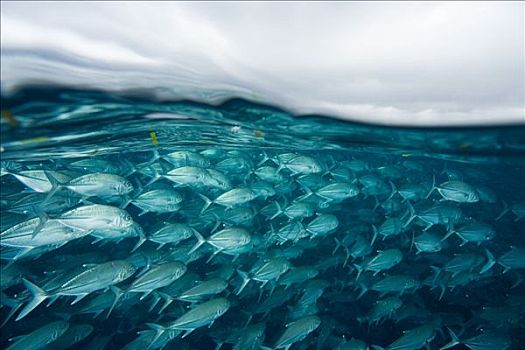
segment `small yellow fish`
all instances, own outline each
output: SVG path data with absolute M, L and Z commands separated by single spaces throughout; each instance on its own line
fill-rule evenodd
M 151 132 L 150 133 L 150 137 L 152 141 L 153 145 L 158 145 L 158 140 L 155 132 L 153 131 Z

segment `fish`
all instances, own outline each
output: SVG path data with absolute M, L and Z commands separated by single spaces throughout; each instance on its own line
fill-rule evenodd
M 436 186 L 434 184 L 433 186 L 427 195 L 427 199 L 433 191 L 437 190 L 443 199 L 450 201 L 462 203 L 474 203 L 479 201 L 479 195 L 477 191 L 474 187 L 469 184 L 462 181 L 455 180 L 451 180 L 440 184 Z
M 248 231 L 242 228 L 232 227 L 221 230 L 215 233 L 206 239 L 197 231 L 193 229 L 193 233 L 197 239 L 197 242 L 194 246 L 188 253 L 189 254 L 193 253 L 205 243 L 209 244 L 216 249 L 211 257 L 215 256 L 217 254 L 221 253 L 235 256 L 244 252 L 244 248 L 250 245 L 252 238 Z
M 169 285 L 182 276 L 187 270 L 186 265 L 179 261 L 173 261 L 160 264 L 151 267 L 143 274 L 133 281 L 125 291 L 128 293 L 143 293 L 140 299 L 143 299 L 156 289 Z
M 25 317 L 46 299 L 51 297 L 66 296 L 75 296 L 74 304 L 78 302 L 91 293 L 118 283 L 130 278 L 136 270 L 131 263 L 121 260 L 116 260 L 89 267 L 77 274 L 73 275 L 65 280 L 62 284 L 50 290 L 45 290 L 25 279 L 23 281 L 25 286 L 33 296 L 31 300 L 26 304 L 17 317 L 17 321 Z
M 14 338 L 14 343 L 7 348 L 7 350 L 31 350 L 42 349 L 55 341 L 67 331 L 69 327 L 69 323 L 65 321 L 54 321 L 43 326 L 27 334 Z
M 402 261 L 403 257 L 403 253 L 399 249 L 395 248 L 382 251 L 379 250 L 377 255 L 366 260 L 361 264 L 354 264 L 358 272 L 356 279 L 358 279 L 363 271 L 373 271 L 375 276 L 382 271 L 387 270 L 398 264 Z
M 269 281 L 276 280 L 282 275 L 290 269 L 291 265 L 287 259 L 280 257 L 276 257 L 263 264 L 263 265 L 257 268 L 252 270 L 249 274 L 238 269 L 237 272 L 242 277 L 243 281 L 241 285 L 236 293 L 238 295 L 242 292 L 248 283 L 252 280 L 262 282 L 261 288 L 265 286 Z
M 456 229 L 452 229 L 444 236 L 442 240 L 444 240 L 451 236 L 452 234 L 456 234 L 462 241 L 460 247 L 470 242 L 475 243 L 479 245 L 482 243 L 493 239 L 496 233 L 492 226 L 488 224 L 479 222 L 474 222 Z
M 181 293 L 181 295 L 176 299 L 184 301 L 193 302 L 191 303 L 202 301 L 209 296 L 214 296 L 220 293 L 226 289 L 228 285 L 227 281 L 221 278 L 213 278 L 206 280 L 199 283 L 193 287 Z
M 386 347 L 385 350 L 414 350 L 422 348 L 426 344 L 432 341 L 435 336 L 435 331 L 433 325 L 425 325 L 406 331 L 402 336 Z M 375 347 L 378 349 L 383 349 L 379 347 Z
M 282 335 L 278 339 L 272 349 L 288 349 L 295 343 L 303 339 L 318 328 L 321 323 L 321 319 L 316 316 L 307 316 L 305 317 L 293 322 L 286 325 L 286 329 Z
M 54 187 L 50 190 L 52 196 L 53 192 L 61 188 L 67 189 L 86 197 L 98 196 L 105 197 L 124 195 L 132 192 L 134 188 L 130 181 L 125 178 L 118 175 L 105 173 L 90 173 L 70 180 L 66 182 L 61 182 L 51 173 L 46 174 Z
M 159 337 L 167 331 L 172 330 L 181 330 L 185 331 L 182 337 L 186 337 L 196 329 L 200 327 L 213 324 L 215 320 L 227 312 L 231 305 L 227 298 L 216 298 L 197 305 L 181 316 L 180 317 L 164 326 L 152 323 L 148 323 L 148 326 L 157 332 L 155 339 Z
M 166 188 L 158 188 L 160 189 L 155 189 L 142 193 L 132 200 L 131 203 L 143 211 L 138 215 L 142 215 L 149 212 L 158 213 L 172 213 L 178 211 L 180 208 L 180 204 L 183 199 L 181 194 L 174 190 Z

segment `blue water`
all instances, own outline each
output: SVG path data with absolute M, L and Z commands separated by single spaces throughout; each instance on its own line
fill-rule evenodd
M 176 337 L 165 345 L 165 349 L 211 349 L 223 342 L 223 348 L 232 349 L 248 323 L 265 325 L 263 345 L 273 348 L 288 324 L 308 314 L 319 317 L 321 324 L 290 349 L 342 349 L 346 339 L 357 338 L 369 345 L 388 346 L 408 330 L 428 325 L 433 333 L 420 344 L 409 344 L 401 349 L 440 348 L 451 340 L 447 327 L 453 330 L 466 345 L 456 345 L 456 349 L 524 349 L 525 293 L 523 258 L 507 270 L 501 257 L 513 249 L 525 247 L 523 208 L 525 197 L 525 125 L 451 128 L 402 128 L 355 123 L 322 116 L 294 116 L 283 110 L 238 99 L 214 106 L 187 101 L 161 102 L 148 98 L 147 92 L 139 91 L 125 97 L 94 91 L 28 88 L 1 99 L 1 163 L 12 172 L 39 169 L 85 175 L 94 169 L 71 169 L 71 163 L 84 159 L 99 159 L 116 165 L 119 174 L 133 182 L 135 189 L 146 190 L 151 177 L 136 170 L 156 153 L 164 156 L 177 150 L 204 154 L 211 169 L 219 170 L 230 182 L 232 187 L 253 188 L 261 179 L 255 171 L 262 166 L 277 167 L 284 178 L 268 185 L 274 192 L 226 209 L 215 203 L 202 214 L 203 195 L 215 198 L 227 190 L 177 186 L 163 177 L 151 186 L 175 188 L 183 197 L 180 208 L 170 213 L 143 213 L 135 206 L 94 198 L 84 199 L 91 203 L 121 205 L 148 236 L 164 221 L 187 223 L 207 237 L 225 227 L 243 227 L 257 240 L 252 249 L 236 258 L 220 252 L 208 263 L 213 247 L 202 248 L 202 256 L 189 262 L 187 255 L 170 256 L 180 245 L 168 245 L 160 250 L 149 240 L 141 248 L 153 265 L 177 258 L 201 280 L 217 269 L 228 267 L 232 272 L 223 276 L 229 286 L 215 296 L 226 297 L 231 304 L 227 312 L 216 320 L 211 328 L 201 326 L 185 338 Z M 187 310 L 187 302 L 176 301 L 160 314 L 158 305 L 149 311 L 156 298 L 155 292 L 142 300 L 130 298 L 118 304 L 109 317 L 80 313 L 81 306 L 105 292 L 97 289 L 75 306 L 63 295 L 50 306 L 41 305 L 17 322 L 13 316 L 0 330 L 2 347 L 8 346 L 11 337 L 27 334 L 55 320 L 67 320 L 70 326 L 88 324 L 93 327 L 89 335 L 68 347 L 72 349 L 119 349 L 136 339 L 138 332 L 150 329 L 148 323 L 168 324 Z M 129 258 L 137 237 L 94 244 L 89 235 L 37 255 L 13 259 L 9 249 L 2 245 L 2 269 L 20 267 L 12 283 L 2 282 L 2 320 L 6 320 L 15 299 L 25 305 L 29 299 L 22 277 L 42 286 L 53 275 L 86 264 Z M 374 227 L 379 229 L 390 217 L 406 221 L 412 206 L 416 213 L 440 204 L 451 204 L 461 212 L 454 224 L 436 224 L 427 230 L 442 239 L 449 231 L 477 221 L 489 224 L 496 234 L 479 242 L 465 243 L 455 234 L 444 240 L 440 251 L 417 253 L 412 239 L 424 233 L 426 224 L 416 218 L 390 237 L 373 240 Z M 286 256 L 293 268 L 309 266 L 318 270 L 317 276 L 297 282 L 285 289 L 279 285 L 280 278 L 260 288 L 260 283 L 251 281 L 242 293 L 236 294 L 242 281 L 237 270 L 250 271 L 256 264 L 277 256 Z M 369 288 L 380 279 L 393 275 L 407 275 L 422 284 L 417 288 L 385 295 L 399 297 L 403 305 L 377 322 L 366 321 L 367 314 L 383 295 Z M 26 213 L 12 212 L 16 203 L 35 193 L 10 173 L 1 177 L 1 231 L 36 216 L 34 209 Z M 275 241 L 274 233 L 292 222 L 307 227 L 318 215 L 336 215 L 338 227 L 317 237 L 309 231 L 304 238 Z M 479 198 L 473 202 L 453 201 L 431 190 L 433 179 L 438 184 L 453 180 L 470 184 Z M 356 267 L 386 249 L 400 249 L 403 261 L 378 273 L 364 271 L 358 279 Z M 336 181 L 356 185 L 359 195 L 331 202 L 316 194 L 320 188 Z M 277 158 L 286 153 L 313 158 L 321 169 L 314 174 L 296 173 Z M 301 219 L 268 213 L 275 202 L 284 207 L 295 202 L 311 203 L 316 214 Z M 326 281 L 326 288 L 307 311 L 297 306 L 311 279 Z M 448 262 L 462 254 L 471 254 L 482 260 L 466 266 L 459 274 L 462 280 L 451 282 L 453 272 L 445 270 Z M 288 296 L 266 313 L 254 313 L 254 306 L 278 292 Z M 420 184 L 426 193 L 415 200 L 404 200 L 396 190 L 408 184 Z M 348 256 L 358 237 L 366 241 L 370 249 L 364 256 Z M 65 192 L 77 200 L 71 206 L 55 211 L 49 207 L 49 218 L 59 218 L 66 210 L 86 204 L 76 195 Z M 232 219 L 227 216 L 242 207 L 252 213 L 246 220 Z M 488 250 L 494 257 L 494 265 L 484 272 Z M 467 340 L 488 333 L 483 346 Z M 137 275 L 117 285 L 125 290 Z M 439 268 L 448 279 L 433 275 Z M 193 236 L 186 242 L 191 248 L 196 240 Z

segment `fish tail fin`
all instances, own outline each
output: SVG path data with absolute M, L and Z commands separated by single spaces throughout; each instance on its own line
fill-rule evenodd
M 263 157 L 263 158 L 257 165 L 257 167 L 259 167 L 266 163 L 266 162 L 272 158 L 268 157 L 267 153 L 264 151 L 262 151 Z
M 124 293 L 120 288 L 113 286 L 110 287 L 110 288 L 113 293 L 115 294 L 115 298 L 111 306 L 108 311 L 107 316 L 106 314 L 106 319 L 108 319 L 111 313 L 117 304 L 121 297 Z
M 453 229 L 449 229 L 445 236 L 440 240 L 443 241 L 444 241 L 449 238 L 452 234 L 456 233 Z
M 159 174 L 157 170 L 152 167 L 149 167 L 150 169 L 153 173 L 153 175 L 150 180 L 146 183 L 145 187 L 152 185 L 154 183 L 159 180 L 162 176 L 163 175 Z
M 151 297 L 152 301 L 151 304 L 148 310 L 148 312 L 152 312 L 162 298 L 160 296 L 157 291 L 153 291 L 151 294 L 152 298 Z
M 359 278 L 361 274 L 362 273 L 364 268 L 361 265 L 357 264 L 353 264 L 357 271 L 356 281 L 360 279 Z
M 152 150 L 152 156 L 148 162 L 147 161 L 146 166 L 150 166 L 156 161 L 162 158 L 162 157 L 159 153 L 158 148 L 157 150 L 156 148 Z
M 432 186 L 430 190 L 426 196 L 425 198 L 428 199 L 432 193 L 433 193 L 435 189 L 436 191 L 436 180 L 435 175 L 433 175 Z
M 164 334 L 167 329 L 167 328 L 158 324 L 152 323 L 146 323 L 146 325 L 156 332 L 155 336 L 153 338 L 150 343 L 150 344 L 147 349 L 150 349 L 153 344 Z
M 201 210 L 201 214 L 205 212 L 212 203 L 212 202 L 209 198 L 202 194 L 198 193 L 199 197 L 205 201 L 203 208 Z
M 413 220 L 416 217 L 415 210 L 410 201 L 407 201 L 408 211 L 409 209 L 409 215 L 410 215 L 408 219 L 405 223 L 403 227 L 404 228 L 406 228 Z
M 274 215 L 270 217 L 270 220 L 272 220 L 282 214 L 283 212 L 281 205 L 279 204 L 277 200 L 276 199 L 275 204 L 277 207 L 277 211 Z
M 175 299 L 171 296 L 165 293 L 161 292 L 157 292 L 159 296 L 165 300 L 164 304 L 162 306 L 159 310 L 158 313 L 161 314 L 174 300 Z
M 367 293 L 368 289 L 368 288 L 365 284 L 361 283 L 359 283 L 359 287 L 361 290 L 356 299 L 356 300 L 360 299 L 363 295 Z
M 430 266 L 430 268 L 434 271 L 435 275 L 432 282 L 433 287 L 435 287 L 435 283 L 441 272 L 442 271 L 441 268 L 440 268 L 436 266 Z
M 202 246 L 206 241 L 206 239 L 196 230 L 192 230 L 193 235 L 197 238 L 197 241 L 190 251 L 189 250 L 188 255 L 192 254 L 194 252 Z
M 43 302 L 48 296 L 46 292 L 42 289 L 24 278 L 23 281 L 24 285 L 34 297 L 31 300 L 22 310 L 17 317 L 15 321 L 17 321 L 21 319 L 27 315 Z
M 117 159 L 121 166 L 122 174 L 126 178 L 137 172 L 137 170 L 134 164 L 132 164 L 129 160 L 122 156 L 121 156 Z
M 390 180 L 389 182 L 391 189 L 391 193 L 387 199 L 385 200 L 389 200 L 392 199 L 397 192 L 398 191 L 397 188 L 394 183 Z
M 376 240 L 378 236 L 378 231 L 375 225 L 372 225 L 373 232 L 373 236 L 371 241 L 370 246 L 374 246 L 373 245 Z
M 331 255 L 334 255 L 337 251 L 342 245 L 342 242 L 336 237 L 334 237 L 334 242 L 335 240 L 336 245 Z
M 480 274 L 482 274 L 488 271 L 495 265 L 496 261 L 496 260 L 493 254 L 487 249 L 485 249 L 486 257 L 487 257 L 487 261 L 480 271 Z
M 7 305 L 11 307 L 11 309 L 3 321 L 0 325 L 0 329 L 1 328 L 6 325 L 9 321 L 20 308 L 23 304 L 22 302 L 16 299 L 11 300 L 8 298 L 4 298 L 4 295 L 2 301 L 3 305 Z
M 124 209 L 130 204 L 131 204 L 133 200 L 132 200 L 128 194 L 126 194 L 123 198 L 123 199 L 120 205 L 119 204 L 119 208 Z
M 135 252 L 140 246 L 148 240 L 144 233 L 140 233 L 142 234 L 139 234 L 139 239 L 131 251 L 131 253 Z
M 41 206 L 32 205 L 32 211 L 37 215 L 39 219 L 39 223 L 38 224 L 35 228 L 32 233 L 32 238 L 34 238 L 42 229 L 46 223 L 49 219 L 48 215 L 43 211 Z
M 305 191 L 306 192 L 304 196 L 303 195 L 303 199 L 304 199 L 308 198 L 314 194 L 314 193 L 309 187 L 304 184 L 301 184 L 301 186 Z
M 243 281 L 239 289 L 236 293 L 236 295 L 239 295 L 244 289 L 250 281 L 251 279 L 248 274 L 248 273 L 242 271 L 238 269 L 237 270 L 238 274 L 240 275 L 243 280 Z
M 497 216 L 495 220 L 497 221 L 499 220 L 505 215 L 509 212 L 509 207 L 506 201 L 502 200 L 503 205 L 503 209 L 499 215 Z
M 48 193 L 46 197 L 42 203 L 44 205 L 48 203 L 52 196 L 56 194 L 56 192 L 63 188 L 64 184 L 59 181 L 50 171 L 45 170 L 44 173 L 50 182 L 52 186 L 51 190 Z
M 447 327 L 448 330 L 451 338 L 451 341 L 445 345 L 439 348 L 439 350 L 442 350 L 450 348 L 456 345 L 460 344 L 459 338 L 458 337 L 451 329 Z

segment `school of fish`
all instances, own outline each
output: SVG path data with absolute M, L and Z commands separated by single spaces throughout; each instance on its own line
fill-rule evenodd
M 4 161 L 1 165 L 1 346 L 7 350 L 48 349 L 233 349 L 237 350 L 278 349 L 396 350 L 439 349 L 505 350 L 525 347 L 525 285 L 522 280 L 525 266 L 525 203 L 522 192 L 515 198 L 500 198 L 497 192 L 485 184 L 474 167 L 461 167 L 449 162 L 399 157 L 357 156 L 344 152 L 312 152 L 211 148 L 172 150 L 159 147 L 149 152 L 29 162 Z

